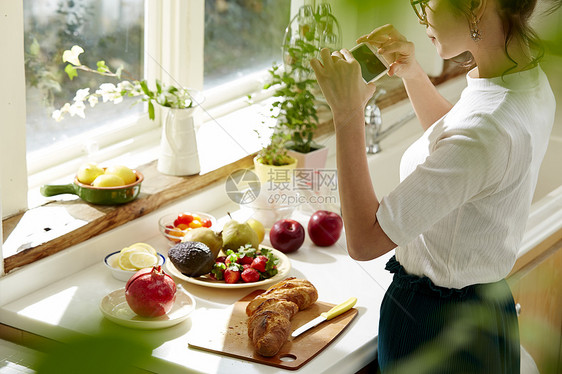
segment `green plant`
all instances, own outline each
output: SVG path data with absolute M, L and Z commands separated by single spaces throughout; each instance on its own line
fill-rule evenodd
M 123 101 L 123 97 L 139 97 L 139 102 L 143 101 L 148 103 L 148 117 L 154 121 L 155 115 L 154 103 L 171 108 L 191 108 L 194 104 L 191 91 L 185 88 L 162 84 L 159 80 L 155 81 L 155 89 L 150 89 L 147 81 L 132 79 L 119 81 L 117 85 L 110 83 L 102 83 L 97 90 L 90 94 L 90 88 L 78 89 L 72 103 L 66 103 L 59 109 L 53 112 L 52 117 L 58 121 L 62 120 L 67 113 L 72 116 L 77 115 L 81 118 L 85 118 L 86 100 L 92 108 L 98 103 L 100 98 L 105 102 L 109 101 L 118 104 Z M 78 56 L 85 51 L 79 46 L 75 45 L 69 50 L 65 50 L 62 56 L 63 62 L 68 62 L 64 70 L 72 81 L 78 74 L 78 70 L 84 71 L 121 80 L 124 68 L 120 67 L 113 72 L 103 60 L 97 61 L 97 68 L 93 69 L 81 63 Z
M 315 97 L 313 91 L 317 84 L 308 61 L 318 52 L 318 48 L 313 44 L 303 39 L 298 39 L 295 44 L 287 47 L 286 69 L 281 69 L 278 65 L 274 65 L 269 71 L 272 81 L 264 87 L 267 88 L 277 86 L 274 96 L 278 98 L 272 105 L 272 110 L 278 109 L 277 114 L 271 116 L 277 120 L 280 131 L 288 133 L 289 137 L 286 147 L 302 153 L 309 153 L 312 149 L 314 132 L 318 124 L 318 120 Z
M 257 155 L 257 160 L 262 163 L 266 165 L 278 166 L 287 165 L 293 162 L 295 160 L 287 154 L 287 148 L 285 148 L 286 138 L 283 134 L 273 133 L 268 144 L 259 151 Z
M 287 148 L 302 153 L 307 153 L 314 149 L 313 136 L 318 124 L 318 120 L 315 97 L 312 92 L 316 85 L 316 81 L 313 77 L 313 72 L 308 62 L 310 58 L 316 54 L 319 48 L 303 39 L 298 39 L 294 45 L 286 46 L 287 53 L 285 69 L 275 63 L 269 71 L 272 80 L 265 85 L 264 90 L 273 87 L 277 87 L 273 95 L 278 99 L 272 103 L 271 111 L 276 113 L 271 116 L 276 120 L 269 144 L 258 152 L 258 158 L 262 163 L 270 165 L 284 165 L 290 163 L 291 159 L 287 154 Z

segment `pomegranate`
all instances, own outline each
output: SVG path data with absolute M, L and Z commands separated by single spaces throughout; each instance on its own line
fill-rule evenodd
M 165 314 L 170 311 L 175 301 L 176 285 L 173 279 L 167 274 L 163 272 L 161 266 L 153 266 L 155 267 L 142 269 L 135 273 L 128 281 L 126 285 L 125 292 L 126 300 L 130 308 L 137 314 L 144 317 L 157 317 Z

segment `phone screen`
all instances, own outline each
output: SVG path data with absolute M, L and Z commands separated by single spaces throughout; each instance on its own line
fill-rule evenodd
M 362 75 L 365 81 L 368 82 L 376 78 L 387 69 L 386 67 L 372 51 L 366 45 L 362 44 L 351 52 L 355 59 L 360 63 Z

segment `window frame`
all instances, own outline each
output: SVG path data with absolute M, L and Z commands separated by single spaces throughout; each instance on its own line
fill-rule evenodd
M 4 218 L 28 209 L 28 191 L 37 188 L 42 184 L 71 175 L 81 161 L 92 157 L 92 148 L 100 160 L 112 158 L 119 152 L 133 152 L 141 144 L 146 144 L 150 138 L 158 138 L 162 121 L 162 113 L 157 109 L 156 121 L 149 120 L 147 114 L 119 119 L 110 132 L 97 129 L 67 141 L 27 154 L 25 145 L 26 139 L 25 111 L 26 105 L 23 36 L 24 38 L 23 0 L 11 2 L 2 2 L 2 12 L 10 23 L 10 32 L 3 32 L 0 36 L 3 44 L 7 42 L 8 50 L 14 50 L 12 58 L 2 63 L 8 65 L 1 71 L 9 71 L 8 83 L 17 88 L 10 92 L 12 96 L 1 101 L 3 106 L 7 104 L 4 112 L 11 112 L 7 119 L 13 126 L 0 126 L 0 138 L 9 139 L 0 154 L 0 189 Z M 202 90 L 203 82 L 204 20 L 204 1 L 160 0 L 145 0 L 145 76 L 150 83 L 158 79 L 166 83 L 174 83 Z M 205 92 L 208 98 L 205 103 L 206 108 L 212 111 L 219 109 L 222 114 L 226 106 L 231 111 L 238 109 L 241 105 L 231 105 L 247 95 L 260 90 L 268 76 L 265 69 L 224 86 L 213 88 Z M 291 0 L 291 19 L 303 3 L 314 5 L 315 0 Z

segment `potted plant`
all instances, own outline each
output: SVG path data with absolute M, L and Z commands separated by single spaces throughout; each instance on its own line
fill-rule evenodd
M 286 46 L 285 69 L 275 64 L 269 71 L 272 79 L 264 88 L 277 87 L 274 96 L 278 99 L 273 102 L 271 110 L 277 113 L 271 116 L 277 120 L 275 132 L 283 133 L 285 137 L 283 145 L 288 150 L 287 155 L 297 159 L 298 168 L 324 168 L 328 149 L 314 141 L 314 134 L 318 125 L 317 104 L 314 92 L 317 86 L 312 69 L 309 64 L 309 60 L 318 52 L 318 47 L 304 39 L 297 39 L 294 44 Z
M 78 56 L 85 52 L 81 47 L 75 45 L 69 50 L 64 51 L 62 56 L 63 62 L 67 62 L 65 71 L 71 80 L 78 76 L 79 70 L 120 80 L 117 84 L 109 83 L 103 83 L 94 92 L 90 92 L 90 88 L 84 88 L 77 91 L 72 103 L 66 103 L 59 109 L 54 111 L 52 117 L 59 122 L 68 114 L 85 118 L 86 103 L 93 107 L 100 101 L 118 103 L 122 102 L 124 97 L 137 97 L 140 102 L 148 102 L 148 115 L 151 120 L 155 120 L 155 103 L 168 110 L 162 128 L 160 155 L 158 161 L 158 170 L 166 174 L 177 175 L 190 175 L 199 173 L 200 169 L 195 134 L 194 111 L 204 99 L 197 91 L 171 85 L 166 85 L 156 79 L 154 89 L 150 88 L 147 81 L 138 79 L 122 80 L 123 68 L 119 67 L 113 72 L 102 59 L 96 63 L 97 68 L 93 69 L 81 63 Z
M 254 159 L 254 164 L 256 173 L 259 179 L 263 183 L 277 183 L 288 182 L 291 178 L 292 170 L 296 168 L 297 164 L 297 160 L 289 155 L 287 149 L 284 147 L 287 137 L 285 133 L 279 132 L 277 128 L 274 128 L 268 144 L 260 150 Z

